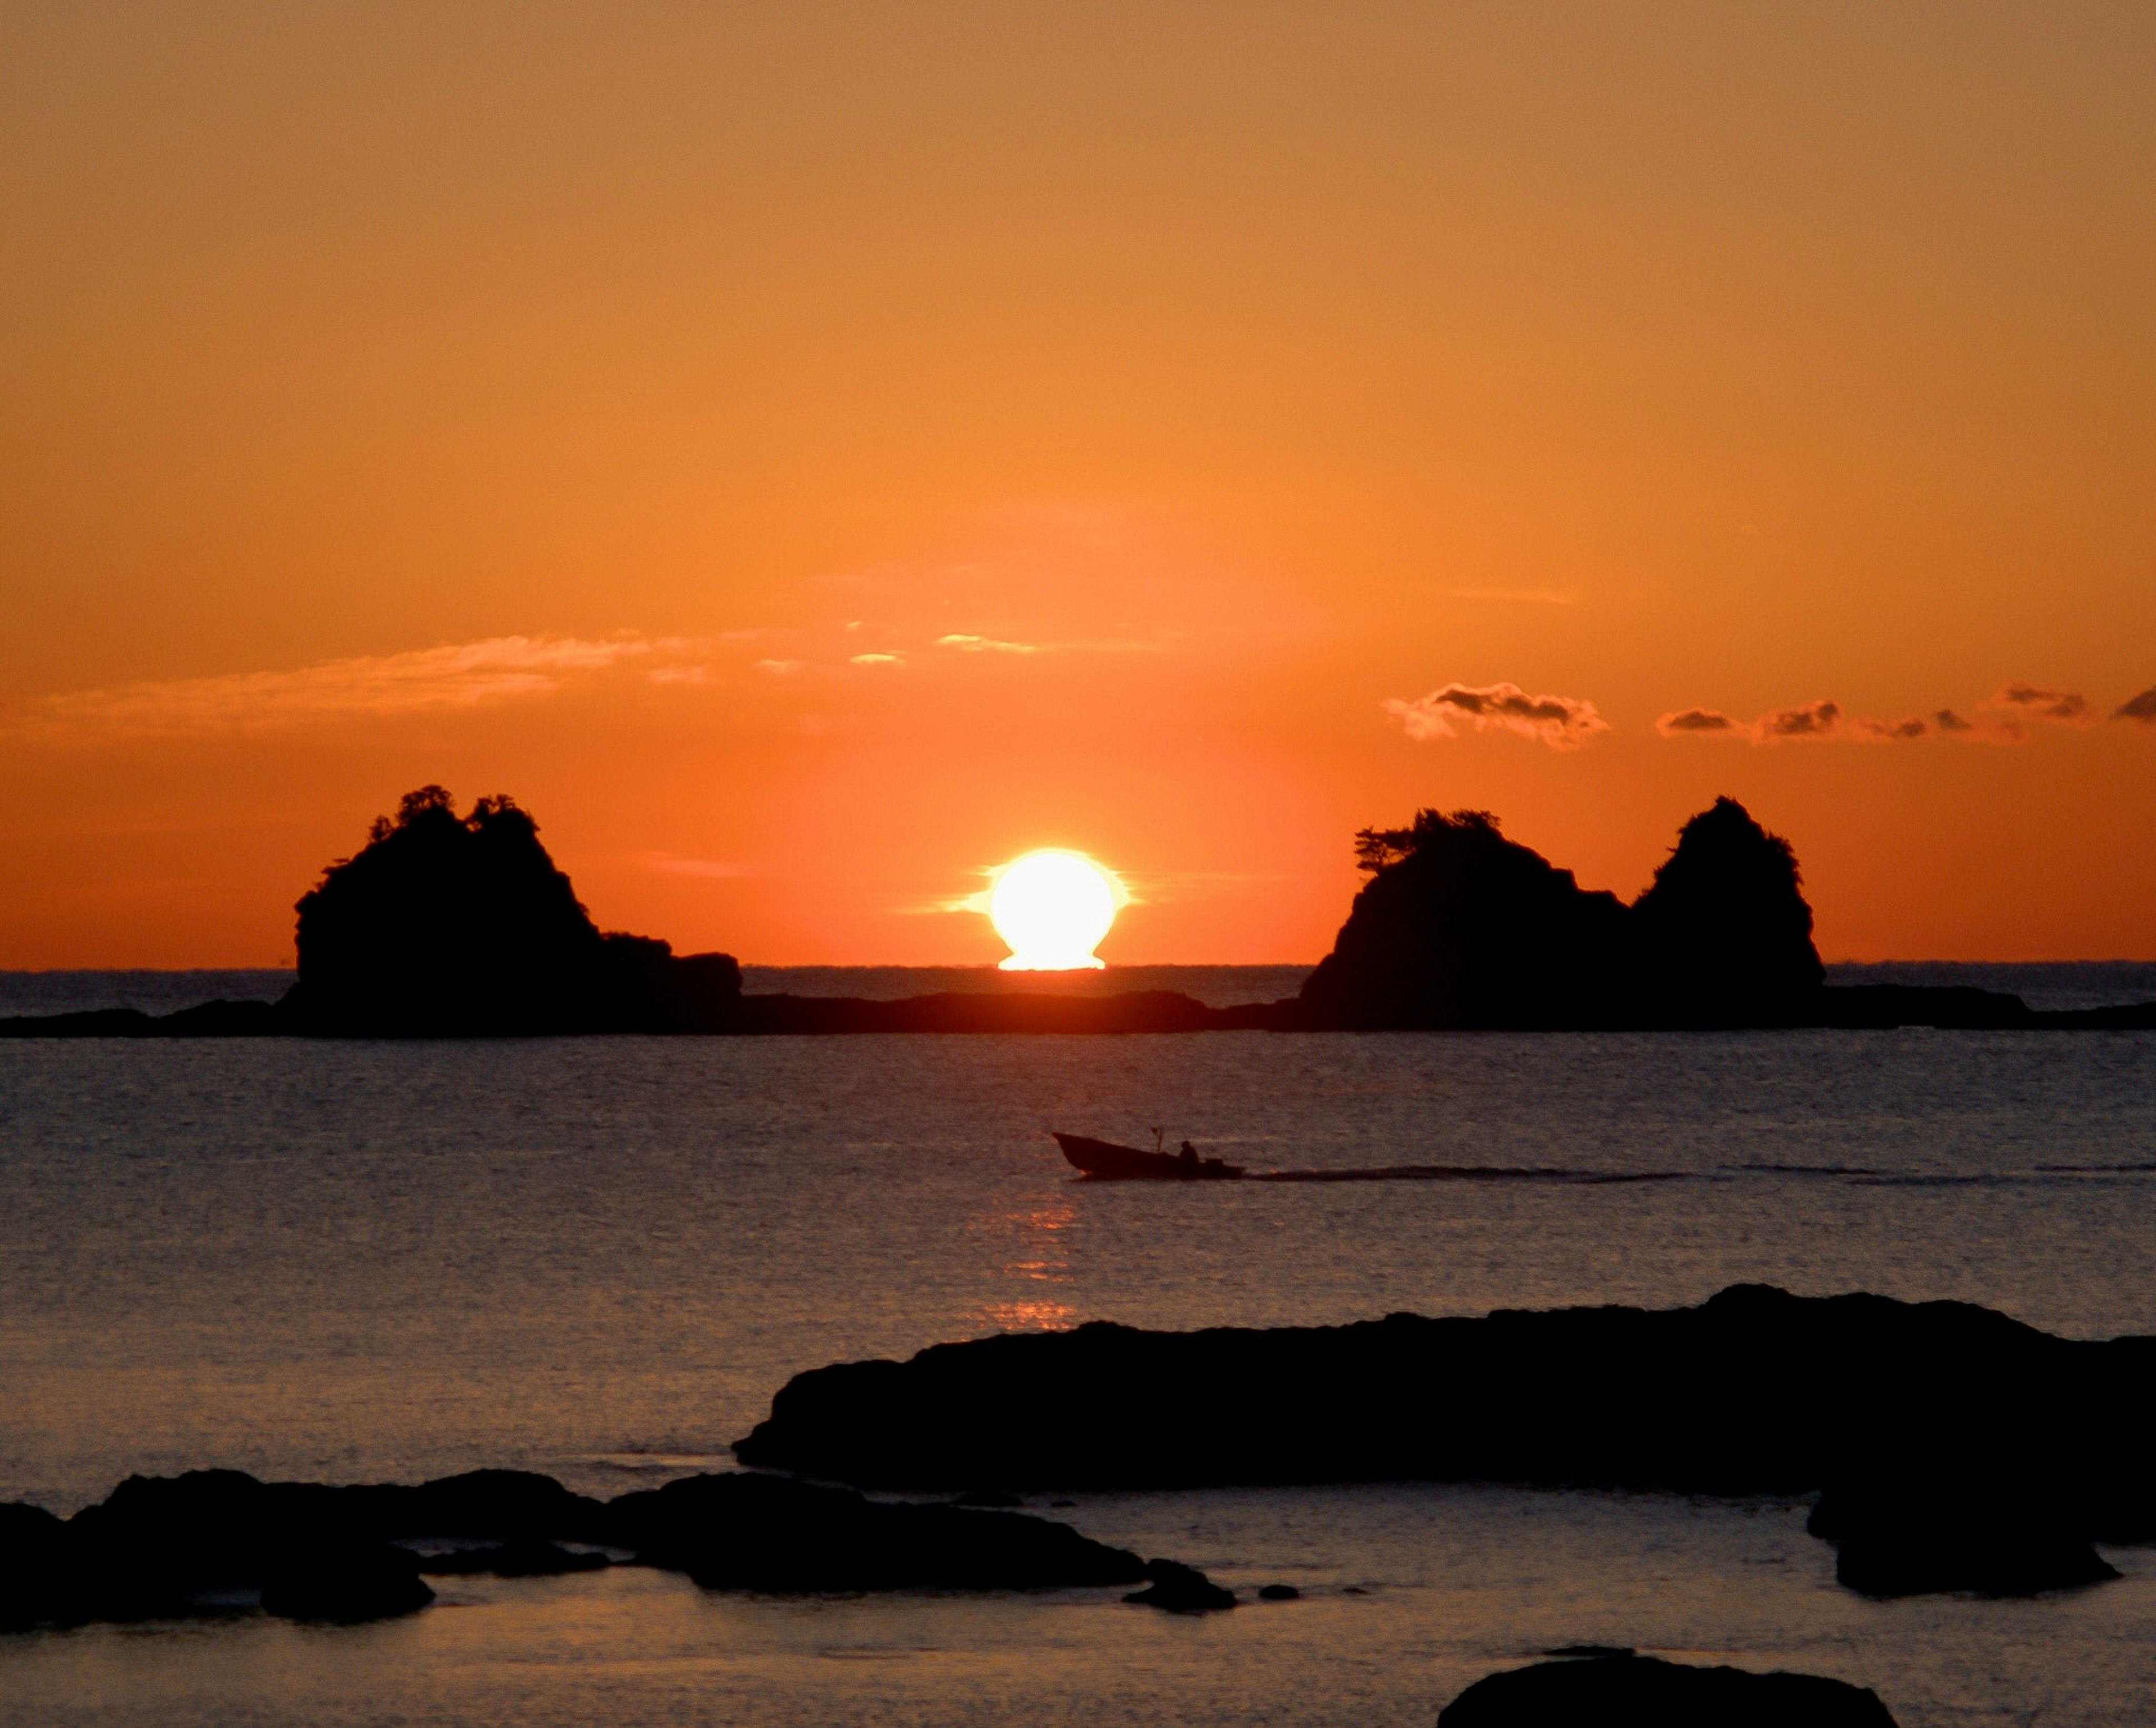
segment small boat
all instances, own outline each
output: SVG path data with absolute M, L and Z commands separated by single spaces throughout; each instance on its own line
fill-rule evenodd
M 1194 1149 L 1184 1156 L 1137 1149 L 1084 1136 L 1050 1131 L 1070 1163 L 1088 1179 L 1104 1180 L 1192 1180 L 1243 1179 L 1247 1174 L 1244 1167 L 1195 1155 Z

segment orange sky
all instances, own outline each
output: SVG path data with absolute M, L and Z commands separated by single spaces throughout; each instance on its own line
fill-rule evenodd
M 2156 17 L 2147 7 L 1195 5 L 548 6 L 9 7 L 0 34 L 0 966 L 284 963 L 294 898 L 411 785 L 516 795 L 600 921 L 766 962 L 991 960 L 1002 951 L 979 916 L 942 909 L 1028 846 L 1080 846 L 1123 871 L 1140 896 L 1101 952 L 1122 961 L 1312 959 L 1353 892 L 1351 831 L 1427 805 L 1484 806 L 1589 885 L 1636 892 L 1686 814 L 1727 790 L 1797 843 L 1830 957 L 2156 957 L 2156 719 L 2107 718 L 2156 679 Z M 1561 697 L 1545 723 L 1474 729 L 1445 686 Z M 1825 735 L 1771 740 L 1760 717 L 1830 701 Z M 1969 729 L 1882 741 L 1872 726 L 1945 709 Z M 1697 707 L 1730 723 L 1664 737 L 1658 719 Z

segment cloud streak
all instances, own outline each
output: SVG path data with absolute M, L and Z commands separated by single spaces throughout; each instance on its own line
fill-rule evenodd
M 2071 726 L 2095 724 L 2096 717 L 2087 698 L 2080 693 L 2056 691 L 2017 681 L 2006 682 L 1985 706 L 2041 721 Z
M 1893 743 L 1923 738 L 1936 731 L 1950 733 L 1976 731 L 1976 725 L 1945 709 L 1930 717 L 1911 716 L 1892 720 L 1848 714 L 1836 701 L 1823 699 L 1768 712 L 1743 723 L 1717 710 L 1694 707 L 1666 712 L 1656 722 L 1656 730 L 1664 738 L 1691 736 L 1718 737 L 1764 746 L 1800 742 Z
M 1656 722 L 1656 731 L 1665 737 L 1694 735 L 1733 735 L 1738 729 L 1736 723 L 1721 712 L 1699 707 L 1691 707 L 1664 713 Z
M 511 635 L 394 654 L 340 659 L 295 669 L 144 682 L 38 698 L 20 705 L 10 724 L 31 730 L 126 733 L 196 733 L 269 728 L 315 722 L 468 709 L 552 694 L 571 681 L 654 652 L 654 643 L 632 635 L 602 640 Z
M 2097 710 L 2082 692 L 2050 688 L 2022 681 L 2010 681 L 1979 705 L 1974 718 L 1948 707 L 1895 720 L 1850 715 L 1835 702 L 1824 699 L 1764 713 L 1746 723 L 1717 710 L 1694 707 L 1666 712 L 1656 721 L 1656 730 L 1663 738 L 1711 737 L 1744 740 L 1758 746 L 1802 741 L 1885 743 L 1912 741 L 1935 736 L 1974 743 L 2012 743 L 2025 742 L 2031 723 L 2082 729 L 2102 723 Z M 2156 726 L 2156 687 L 2130 699 L 2111 716 Z
M 973 634 L 952 633 L 939 637 L 936 645 L 969 653 L 991 653 L 1011 655 L 1032 655 L 1040 651 L 1035 645 L 995 639 Z
M 1507 731 L 1561 750 L 1576 748 L 1611 728 L 1589 700 L 1550 694 L 1532 695 L 1513 683 L 1502 682 L 1486 687 L 1471 687 L 1452 682 L 1413 701 L 1389 697 L 1379 705 L 1383 712 L 1399 722 L 1409 739 L 1419 742 L 1456 737 L 1463 725 L 1478 733 L 1487 730 Z

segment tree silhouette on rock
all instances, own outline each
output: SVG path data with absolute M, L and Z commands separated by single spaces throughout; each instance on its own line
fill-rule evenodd
M 332 864 L 297 906 L 298 979 L 286 1005 L 308 1030 L 376 1036 L 485 1035 L 628 1030 L 722 1030 L 741 993 L 738 965 L 724 954 L 675 958 L 664 940 L 600 932 L 541 842 L 536 821 L 506 795 L 481 799 L 461 818 L 444 788 L 431 784 L 404 795 L 394 816 L 377 819 L 360 853 Z
M 1625 908 L 1613 893 L 1582 891 L 1571 872 L 1557 868 L 1530 848 L 1505 838 L 1487 811 L 1423 810 L 1405 830 L 1363 830 L 1358 835 L 1358 860 L 1372 877 L 1358 892 L 1332 952 L 1305 983 L 1300 1000 L 1327 1024 L 1343 1027 L 1543 1026 L 1596 1022 L 1610 1016 L 1625 933 Z

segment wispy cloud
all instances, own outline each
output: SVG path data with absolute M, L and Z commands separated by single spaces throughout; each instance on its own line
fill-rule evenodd
M 1841 728 L 1842 709 L 1832 700 L 1822 700 L 1772 711 L 1756 718 L 1748 729 L 1753 743 L 1769 743 L 1788 740 L 1825 738 L 1835 736 Z
M 1664 737 L 1697 734 L 1733 736 L 1738 732 L 1738 725 L 1729 716 L 1718 711 L 1694 707 L 1663 713 L 1656 722 L 1656 731 Z
M 902 664 L 903 655 L 889 652 L 864 652 L 850 656 L 850 664 L 864 666 L 884 666 Z
M 1926 737 L 1930 730 L 1930 723 L 1922 717 L 1910 716 L 1898 720 L 1888 721 L 1869 717 L 1859 717 L 1850 723 L 1851 734 L 1861 741 L 1883 742 L 1905 741 Z
M 1662 737 L 1704 736 L 1743 739 L 1757 745 L 1800 741 L 1876 743 L 1914 741 L 1935 736 L 1970 743 L 2010 744 L 2025 741 L 2030 722 L 2079 728 L 2100 724 L 2096 710 L 2083 694 L 2012 680 L 1979 705 L 1973 717 L 1948 707 L 1894 720 L 1848 714 L 1837 702 L 1824 699 L 1767 712 L 1747 723 L 1719 711 L 1696 707 L 1665 712 L 1656 723 Z M 2156 688 L 2133 699 L 2112 717 L 2138 719 L 2156 726 Z
M 146 682 L 55 695 L 22 703 L 10 720 L 18 728 L 119 733 L 195 733 L 254 729 L 350 717 L 379 717 L 432 711 L 463 709 L 551 694 L 572 680 L 654 652 L 654 643 L 629 635 L 601 640 L 512 635 L 394 654 L 334 660 L 300 668 Z
M 2007 682 L 1984 706 L 2036 720 L 2071 726 L 2084 726 L 2097 723 L 2097 717 L 2086 697 L 2078 692 L 2056 691 L 2017 681 Z
M 993 653 L 1014 655 L 1030 655 L 1040 651 L 1035 645 L 998 640 L 977 635 L 953 633 L 937 638 L 937 645 L 968 653 Z
M 1400 722 L 1409 738 L 1417 741 L 1455 737 L 1461 724 L 1479 731 L 1495 729 L 1512 732 L 1558 749 L 1575 748 L 1610 728 L 1589 700 L 1548 694 L 1532 695 L 1516 685 L 1502 681 L 1486 687 L 1450 683 L 1411 702 L 1391 697 L 1380 703 L 1383 711 Z

